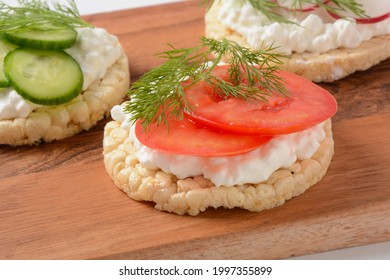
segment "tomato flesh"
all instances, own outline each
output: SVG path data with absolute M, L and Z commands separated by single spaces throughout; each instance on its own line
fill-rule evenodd
M 196 123 L 210 128 L 244 134 L 261 135 L 273 135 L 286 134 L 300 131 L 320 123 L 333 116 L 337 110 L 337 104 L 334 98 L 329 92 L 310 81 L 295 74 L 283 71 L 278 71 L 277 74 L 284 79 L 285 86 L 290 93 L 290 97 L 285 97 L 275 94 L 269 98 L 267 103 L 260 101 L 246 101 L 241 99 L 233 98 L 224 99 L 216 97 L 216 94 L 211 87 L 204 82 L 197 83 L 186 89 L 186 100 L 192 106 L 192 110 L 186 112 L 187 116 Z M 226 80 L 227 78 L 227 65 L 217 67 L 213 70 L 215 75 Z
M 208 157 L 219 156 L 230 156 L 245 153 L 255 149 L 260 146 L 269 141 L 272 137 L 268 136 L 261 136 L 243 135 L 232 133 L 215 131 L 203 128 L 195 124 L 186 117 L 181 121 L 170 116 L 168 119 L 168 128 L 163 124 L 160 125 L 154 124 L 145 129 L 143 128 L 140 119 L 135 123 L 135 131 L 137 139 L 144 145 L 152 149 L 163 152 L 187 155 Z

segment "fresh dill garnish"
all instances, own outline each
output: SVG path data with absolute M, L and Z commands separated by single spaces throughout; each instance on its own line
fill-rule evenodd
M 367 17 L 367 15 L 361 4 L 356 2 L 355 0 L 331 0 L 335 5 L 336 6 L 332 6 L 328 5 L 321 0 L 316 0 L 312 2 L 324 8 L 337 15 L 340 15 L 340 12 L 350 11 L 358 17 Z M 300 0 L 295 0 L 295 2 L 300 2 Z M 343 15 L 339 17 L 343 18 Z
M 46 1 L 38 0 L 18 0 L 18 6 L 11 6 L 0 1 L 0 33 L 5 32 L 17 32 L 35 30 L 51 30 L 60 28 L 66 26 L 74 28 L 77 27 L 93 27 L 92 25 L 81 19 L 79 12 L 75 3 L 73 0 L 67 0 L 65 5 L 58 2 L 55 2 L 50 5 Z
M 280 22 L 285 22 L 289 24 L 290 20 L 279 14 L 274 9 L 280 6 L 275 1 L 265 0 L 243 0 L 249 2 L 251 6 L 255 9 L 259 11 L 263 14 L 269 19 L 273 21 Z
M 350 11 L 358 17 L 365 17 L 367 16 L 361 4 L 356 2 L 355 0 L 332 0 L 328 1 L 320 0 L 293 0 L 290 8 L 294 13 L 299 12 L 305 4 L 310 4 L 317 5 L 326 9 L 342 18 L 341 13 L 346 11 Z M 275 8 L 280 7 L 277 2 L 270 0 L 238 0 L 236 1 L 247 2 L 255 9 L 259 11 L 272 21 L 288 23 L 294 23 L 282 15 L 278 13 Z M 216 1 L 221 1 L 219 0 L 203 0 L 203 4 L 209 7 Z M 329 3 L 333 3 L 335 5 L 329 5 Z
M 177 118 L 182 118 L 184 111 L 193 109 L 186 101 L 185 94 L 185 89 L 202 80 L 215 88 L 215 92 L 225 98 L 231 97 L 244 99 L 250 101 L 256 100 L 265 101 L 271 94 L 289 95 L 284 86 L 283 79 L 275 73 L 284 55 L 276 52 L 274 46 L 265 46 L 256 51 L 243 47 L 237 43 L 226 39 L 220 41 L 210 38 L 202 37 L 200 44 L 193 48 L 183 48 L 177 49 L 171 46 L 171 50 L 159 53 L 158 57 L 166 59 L 164 63 L 146 73 L 130 87 L 128 94 L 131 100 L 127 104 L 125 110 L 131 114 L 131 122 L 141 119 L 144 127 L 148 126 L 152 123 L 166 123 L 166 113 L 172 114 Z M 227 59 L 229 77 L 227 81 L 214 76 L 212 70 L 225 59 Z

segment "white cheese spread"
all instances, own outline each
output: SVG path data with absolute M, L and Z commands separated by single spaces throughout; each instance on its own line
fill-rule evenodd
M 120 57 L 122 51 L 117 37 L 108 33 L 105 29 L 99 28 L 77 28 L 78 37 L 75 45 L 65 51 L 73 57 L 79 64 L 82 70 L 84 78 L 83 90 L 87 89 L 91 83 L 99 79 L 103 78 L 108 68 L 114 64 Z
M 294 14 L 286 9 L 280 8 L 280 11 L 290 20 L 298 24 L 272 22 L 263 14 L 259 11 L 255 9 L 246 1 L 228 0 L 224 0 L 219 13 L 219 21 L 226 27 L 242 35 L 246 40 L 249 46 L 254 49 L 259 49 L 264 44 L 278 46 L 278 50 L 288 54 L 295 52 L 300 53 L 304 52 L 323 53 L 335 49 L 343 47 L 348 48 L 353 48 L 359 46 L 363 41 L 367 41 L 376 36 L 390 34 L 390 18 L 376 23 L 366 24 L 358 24 L 353 20 L 340 19 L 336 20 L 328 14 L 325 8 L 318 8 L 313 11 Z M 382 12 L 390 12 L 390 6 L 385 3 Z
M 0 120 L 7 119 L 12 119 L 18 117 L 24 118 L 28 116 L 33 110 L 41 106 L 41 105 L 31 103 L 31 102 L 22 98 L 16 91 L 11 88 L 4 88 L 0 90 Z
M 108 68 L 114 64 L 117 59 L 118 61 L 122 51 L 117 37 L 108 33 L 105 29 L 99 28 L 77 28 L 78 36 L 76 44 L 70 48 L 65 50 L 69 54 L 78 62 L 82 70 L 84 79 L 83 90 L 85 90 L 96 80 L 103 78 Z M 0 89 L 0 120 L 8 119 L 12 119 L 20 117 L 25 118 L 35 109 L 43 105 L 34 104 L 29 101 L 24 99 L 11 88 L 6 88 L 4 89 Z
M 160 169 L 167 173 L 174 174 L 177 178 L 182 179 L 189 177 L 201 175 L 210 180 L 217 186 L 229 186 L 245 184 L 255 184 L 260 183 L 268 179 L 273 172 L 280 168 L 286 168 L 293 164 L 297 159 L 302 160 L 310 158 L 318 149 L 321 141 L 325 138 L 325 133 L 323 127 L 323 123 L 303 131 L 286 135 L 277 136 L 264 145 L 250 152 L 240 155 L 221 157 L 199 157 L 168 153 L 153 150 L 141 144 L 137 139 L 134 132 L 134 126 L 129 123 L 130 114 L 124 114 L 122 106 L 118 105 L 111 110 L 111 115 L 114 120 L 121 122 L 124 129 L 130 130 L 130 136 L 137 150 L 136 155 L 141 164 L 150 169 Z

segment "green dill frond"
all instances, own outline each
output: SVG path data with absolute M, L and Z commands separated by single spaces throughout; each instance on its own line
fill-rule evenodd
M 316 0 L 316 3 L 320 6 L 324 8 L 337 15 L 341 15 L 339 14 L 346 11 L 350 11 L 358 17 L 367 17 L 366 13 L 362 7 L 362 5 L 354 0 L 333 0 L 331 1 L 335 4 L 334 6 L 326 5 L 323 1 L 319 0 Z
M 186 88 L 202 80 L 216 88 L 218 93 L 224 98 L 232 97 L 247 100 L 257 100 L 264 101 L 272 94 L 288 95 L 282 79 L 275 72 L 281 62 L 282 54 L 277 53 L 274 47 L 264 47 L 257 51 L 253 51 L 227 39 L 220 41 L 214 39 L 203 37 L 199 45 L 193 48 L 185 48 L 177 49 L 171 46 L 171 50 L 156 55 L 167 60 L 164 63 L 141 76 L 131 87 L 128 92 L 130 100 L 124 110 L 131 114 L 131 122 L 142 118 L 142 124 L 146 127 L 152 123 L 166 123 L 166 112 L 170 112 L 177 118 L 181 118 L 184 111 L 190 111 L 192 107 L 186 102 L 185 93 Z M 213 69 L 222 62 L 224 58 L 228 58 L 228 82 L 213 75 Z
M 313 4 L 318 5 L 341 17 L 341 14 L 346 11 L 350 11 L 358 17 L 365 17 L 367 16 L 361 4 L 356 2 L 355 0 L 332 0 L 329 2 L 322 0 L 294 0 L 289 8 L 295 13 L 302 9 L 305 4 Z M 278 5 L 277 2 L 270 0 L 236 0 L 239 1 L 246 2 L 250 4 L 253 8 L 259 11 L 272 21 L 286 23 L 295 23 L 288 19 L 284 16 L 277 12 Z M 214 2 L 220 0 L 204 0 L 203 3 L 206 7 L 210 7 Z M 329 3 L 333 3 L 333 5 L 329 5 Z
M 275 11 L 275 7 L 276 8 L 280 6 L 274 1 L 268 0 L 243 0 L 249 2 L 252 6 L 253 8 L 259 11 L 265 15 L 266 17 L 272 21 L 280 22 L 285 23 L 292 23 L 290 20 L 281 15 Z
M 253 51 L 248 48 L 244 48 L 235 42 L 224 39 L 220 42 L 213 39 L 203 37 L 202 40 L 205 45 L 209 46 L 211 52 L 218 55 L 216 61 L 219 63 L 223 57 L 228 57 L 228 63 L 230 66 L 228 70 L 230 83 L 237 92 L 237 98 L 242 92 L 253 93 L 251 94 L 246 94 L 245 99 L 259 99 L 259 96 L 269 95 L 269 92 L 277 93 L 281 95 L 288 95 L 279 77 L 273 74 L 282 62 L 281 59 L 285 56 L 282 54 L 277 52 L 277 47 L 263 45 L 259 50 Z M 221 87 L 224 83 L 217 82 L 213 84 L 217 87 Z M 245 86 L 243 87 L 242 80 L 245 80 Z M 209 67 L 211 72 L 213 67 Z M 221 89 L 223 93 L 225 91 Z
M 55 1 L 51 6 L 47 1 L 37 0 L 18 0 L 18 6 L 11 6 L 0 1 L 0 32 L 28 31 L 29 30 L 46 30 L 58 28 L 65 25 L 75 28 L 76 27 L 94 27 L 80 18 L 80 15 L 74 0 L 67 0 L 65 5 Z

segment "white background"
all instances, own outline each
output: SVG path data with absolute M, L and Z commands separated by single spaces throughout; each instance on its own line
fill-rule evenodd
M 377 260 L 381 259 L 384 260 L 390 260 L 390 242 L 380 243 L 371 245 L 363 246 L 347 249 L 336 250 L 317 254 L 303 256 L 294 258 L 295 259 L 346 259 L 355 260 L 359 259 L 362 260 L 366 259 Z M 162 4 L 166 3 L 182 1 L 183 0 L 144 0 L 140 1 L 130 0 L 108 0 L 110 1 L 102 0 L 98 1 L 84 0 L 75 0 L 79 10 L 82 15 L 113 11 L 117 10 Z M 4 0 L 2 1 L 8 4 L 14 4 L 18 2 L 15 0 Z

